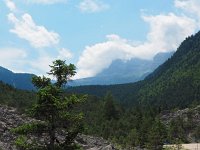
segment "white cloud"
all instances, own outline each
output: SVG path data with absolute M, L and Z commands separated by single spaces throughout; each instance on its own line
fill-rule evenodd
M 53 63 L 52 62 L 56 59 L 68 60 L 69 59 L 72 57 L 72 53 L 68 50 L 63 48 L 60 50 L 59 50 L 57 55 L 53 56 L 52 56 L 45 52 L 39 54 L 39 56 L 33 61 L 34 60 L 29 61 L 29 60 L 26 62 L 30 67 L 28 71 L 29 72 L 31 72 L 38 75 L 46 75 L 46 74 L 50 69 L 49 65 Z
M 0 48 L 0 66 L 6 67 L 6 68 L 10 69 L 15 72 L 20 72 L 31 73 L 39 75 L 46 75 L 46 74 L 50 69 L 49 65 L 55 60 L 58 59 L 66 60 L 67 61 L 72 58 L 72 54 L 70 50 L 62 48 L 62 49 L 57 52 L 57 54 L 52 55 L 52 54 L 43 50 L 39 51 L 37 58 L 30 58 L 31 53 L 28 54 L 26 50 L 22 49 L 12 48 Z
M 103 10 L 105 10 L 109 8 L 109 5 L 105 4 L 102 2 L 98 0 L 82 0 L 82 2 L 80 2 L 78 8 L 79 6 L 79 9 L 83 12 L 93 13 L 94 12 L 99 12 Z
M 29 3 L 33 3 L 40 4 L 51 4 L 60 3 L 67 2 L 67 0 L 25 0 Z
M 20 63 L 20 61 L 26 58 L 27 56 L 26 52 L 25 51 L 25 50 L 14 48 L 0 48 L 0 62 L 1 66 L 14 70 L 16 66 Z
M 106 68 L 111 64 L 113 60 L 118 59 L 127 60 L 133 58 L 152 59 L 154 55 L 160 52 L 164 52 L 176 50 L 180 43 L 188 36 L 195 32 L 196 24 L 195 20 L 192 19 L 185 16 L 178 16 L 172 13 L 166 15 L 148 16 L 143 16 L 144 21 L 150 24 L 150 31 L 147 36 L 147 40 L 144 42 L 136 45 L 127 40 L 122 38 L 117 35 L 108 35 L 106 42 L 96 44 L 91 46 L 87 46 L 80 57 L 77 66 L 78 70 L 76 78 L 82 78 L 94 76 Z
M 174 1 L 175 7 L 179 8 L 183 10 L 187 13 L 190 13 L 194 15 L 199 17 L 198 19 L 200 19 L 200 2 L 199 0 L 176 0 Z
M 154 44 L 160 51 L 172 50 L 176 50 L 176 49 L 183 40 L 188 36 L 194 33 L 197 26 L 196 27 L 196 22 L 194 19 L 184 16 L 178 16 L 172 13 L 170 13 L 167 15 L 147 16 L 143 16 L 144 21 L 145 21 L 150 24 L 150 27 L 151 29 L 147 36 L 149 42 Z
M 17 10 L 15 3 L 11 0 L 5 0 L 5 2 L 6 6 L 10 9 L 9 10 L 13 12 Z
M 8 20 L 12 23 L 14 24 L 14 28 L 9 31 L 13 33 L 14 33 L 19 37 L 28 41 L 33 47 L 37 48 L 48 47 L 59 43 L 59 35 L 56 33 L 52 31 L 48 31 L 44 26 L 40 26 L 36 25 L 32 18 L 29 14 L 24 14 L 19 20 L 13 13 L 9 13 L 11 14 L 8 14 Z
M 63 59 L 63 60 L 67 59 L 71 59 L 73 56 L 72 52 L 68 49 L 63 48 L 58 51 L 59 54 L 57 58 L 59 59 Z
M 29 72 L 31 72 L 38 75 L 46 75 L 47 71 L 48 73 L 50 69 L 49 65 L 53 63 L 51 62 L 54 61 L 54 58 L 48 55 L 43 55 L 39 56 L 36 60 L 32 61 L 27 61 L 28 65 L 30 65 L 31 66 Z

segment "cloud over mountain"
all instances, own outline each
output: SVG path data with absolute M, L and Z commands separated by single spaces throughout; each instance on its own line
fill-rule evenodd
M 119 35 L 107 35 L 107 41 L 90 46 L 87 46 L 84 50 L 77 63 L 78 71 L 76 78 L 81 78 L 90 77 L 94 76 L 110 65 L 112 61 L 118 59 L 127 60 L 133 58 L 150 59 L 154 58 L 152 57 L 159 52 L 166 52 L 175 50 L 184 39 L 191 34 L 195 32 L 196 27 L 196 23 L 194 19 L 184 16 L 179 16 L 172 13 L 167 14 L 162 14 L 154 16 L 152 15 L 142 15 L 142 19 L 150 25 L 150 30 L 146 37 L 146 41 L 140 43 L 136 45 L 126 39 L 121 38 Z

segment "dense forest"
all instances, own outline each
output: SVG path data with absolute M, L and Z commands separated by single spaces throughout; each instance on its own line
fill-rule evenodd
M 73 93 L 81 95 L 88 94 L 88 98 L 86 102 L 79 107 L 75 107 L 73 108 L 75 112 L 84 112 L 84 119 L 82 123 L 84 135 L 85 134 L 100 136 L 111 141 L 119 147 L 131 149 L 135 147 L 145 147 L 152 150 L 162 149 L 163 144 L 186 143 L 191 141 L 187 139 L 189 133 L 196 141 L 200 140 L 199 134 L 200 132 L 199 124 L 194 124 L 192 119 L 185 121 L 185 119 L 181 117 L 172 119 L 170 122 L 166 123 L 161 119 L 162 115 L 165 111 L 174 112 L 179 109 L 188 108 L 192 109 L 200 104 L 200 32 L 195 35 L 187 38 L 182 43 L 174 55 L 143 80 L 135 83 L 105 86 L 85 86 L 68 88 L 65 92 L 65 96 L 69 96 Z M 30 92 L 19 90 L 0 82 L 0 97 L 1 103 L 16 107 L 22 111 L 31 106 L 36 100 L 36 95 L 34 92 Z
M 164 124 L 160 121 L 161 114 L 165 111 L 173 111 L 189 107 L 191 108 L 200 104 L 200 52 L 200 32 L 187 38 L 182 43 L 174 55 L 143 80 L 135 83 L 117 85 L 103 86 L 87 86 L 73 87 L 68 89 L 68 92 L 75 92 L 93 95 L 94 100 L 91 101 L 89 107 L 92 111 L 88 112 L 88 118 L 92 118 L 96 121 L 89 121 L 86 130 L 89 134 L 96 134 L 120 143 L 125 146 L 131 146 L 152 147 L 149 149 L 157 149 L 150 146 L 154 145 L 158 145 L 160 144 L 155 142 L 166 143 L 188 142 L 187 134 L 190 130 L 196 138 L 197 142 L 199 140 L 199 136 L 195 136 L 195 134 L 199 133 L 199 124 L 194 125 L 191 120 L 185 123 L 184 118 L 173 119 L 168 125 Z M 112 104 L 110 101 L 106 102 L 107 96 L 105 96 L 105 92 L 109 92 L 113 100 Z M 105 115 L 108 110 L 114 110 L 109 114 L 115 114 L 112 118 Z M 110 109 L 106 109 L 108 102 L 110 106 Z M 104 94 L 105 98 L 101 98 Z M 101 99 L 99 101 L 95 99 Z M 117 114 L 118 117 L 114 116 Z
M 34 92 L 22 90 L 17 89 L 11 86 L 0 81 L 0 103 L 2 104 L 11 106 L 16 108 L 20 111 L 24 112 L 26 108 L 30 107 L 36 100 L 36 94 Z

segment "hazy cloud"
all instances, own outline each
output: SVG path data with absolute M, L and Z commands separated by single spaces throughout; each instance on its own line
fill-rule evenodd
M 58 58 L 59 59 L 63 59 L 63 60 L 67 59 L 71 59 L 73 56 L 72 52 L 68 49 L 63 48 L 61 49 L 60 49 L 58 53 L 59 53 Z
M 129 40 L 121 38 L 120 36 L 113 34 L 107 36 L 107 41 L 90 46 L 86 47 L 81 55 L 77 64 L 78 71 L 76 77 L 77 78 L 81 78 L 90 77 L 95 75 L 100 72 L 111 64 L 113 60 L 118 59 L 127 60 L 133 58 L 152 59 L 155 54 L 162 52 L 174 51 L 185 38 L 195 32 L 196 24 L 194 20 L 185 16 L 178 16 L 172 13 L 166 15 L 148 16 L 142 16 L 145 22 L 149 23 L 150 27 L 150 31 L 147 35 L 147 40 L 137 45 L 134 44 L 134 42 L 130 42 Z
M 64 2 L 67 2 L 67 0 L 25 0 L 29 3 L 42 4 L 52 4 Z
M 22 16 L 19 20 L 13 13 L 9 13 L 11 14 L 8 14 L 8 19 L 14 26 L 14 28 L 10 30 L 10 32 L 15 34 L 19 37 L 28 41 L 33 47 L 37 48 L 48 47 L 59 43 L 59 35 L 56 33 L 52 31 L 48 31 L 44 26 L 40 26 L 36 25 L 31 16 L 32 15 L 27 14 L 27 13 L 23 15 Z
M 27 62 L 32 70 L 29 70 L 29 72 L 34 72 L 36 74 L 46 74 L 50 69 L 49 65 L 53 63 L 51 62 L 54 61 L 56 59 L 68 60 L 72 58 L 72 56 L 73 56 L 71 51 L 67 49 L 63 48 L 61 49 L 60 49 L 56 55 L 50 55 L 46 52 L 44 51 L 41 53 L 39 55 L 36 60 L 33 61 L 29 61 L 29 59 Z
M 21 60 L 25 59 L 27 56 L 27 52 L 26 54 L 25 50 L 14 48 L 0 48 L 0 54 L 1 52 L 0 59 L 0 64 L 4 66 L 5 67 L 6 67 L 15 71 L 14 69 L 15 69 L 14 67 L 19 64 Z
M 200 19 L 200 2 L 199 0 L 176 0 L 174 1 L 175 7 L 179 8 L 183 10 L 187 13 L 190 13 L 194 15 L 199 17 L 198 19 Z
M 15 3 L 11 0 L 5 0 L 5 2 L 6 6 L 10 9 L 9 10 L 13 12 L 13 11 L 17 11 L 15 10 L 17 9 Z
M 194 19 L 184 16 L 178 16 L 172 13 L 170 13 L 166 15 L 148 16 L 143 16 L 144 21 L 150 24 L 150 31 L 147 36 L 147 40 L 151 43 L 155 44 L 156 47 L 153 48 L 157 49 L 156 48 L 160 50 L 161 51 L 176 50 L 180 43 L 188 36 L 194 33 L 197 26 L 196 27 L 196 23 Z
M 79 4 L 79 6 L 78 6 L 81 11 L 84 12 L 92 13 L 95 12 L 99 12 L 103 10 L 105 10 L 109 8 L 109 5 L 104 3 L 99 0 L 82 0 Z

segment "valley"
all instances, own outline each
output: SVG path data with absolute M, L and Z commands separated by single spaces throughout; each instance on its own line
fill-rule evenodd
M 82 133 L 86 135 L 91 135 L 99 137 L 102 137 L 115 145 L 116 149 L 124 149 L 145 148 L 155 150 L 161 150 L 164 144 L 171 144 L 178 143 L 178 144 L 199 142 L 200 138 L 199 103 L 200 105 L 200 58 L 200 32 L 185 39 L 171 58 L 170 58 L 156 69 L 143 80 L 133 83 L 110 85 L 94 85 L 71 87 L 67 87 L 64 91 L 63 96 L 71 97 L 74 94 L 81 96 L 88 95 L 86 101 L 82 104 L 71 109 L 78 113 L 84 114 L 83 122 L 82 123 L 83 129 Z M 25 91 L 17 89 L 2 82 L 0 85 L 0 90 L 1 104 L 5 104 L 17 108 L 20 112 L 24 113 L 26 109 L 31 107 L 31 105 L 37 102 L 37 92 Z M 51 81 L 49 79 L 37 77 L 39 82 L 35 82 L 40 87 L 40 82 L 45 84 Z M 8 127 L 3 121 L 1 126 Z

